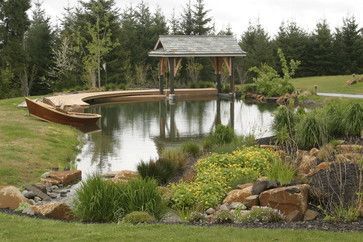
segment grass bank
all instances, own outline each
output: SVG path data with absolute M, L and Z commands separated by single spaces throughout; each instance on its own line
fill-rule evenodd
M 351 94 L 363 94 L 363 82 L 358 83 L 349 87 L 346 83 L 346 81 L 353 79 L 352 75 L 339 75 L 337 76 L 325 76 L 311 77 L 297 78 L 292 80 L 293 85 L 299 89 L 305 90 L 309 90 L 313 91 L 316 84 L 318 87 L 318 92 L 336 93 Z
M 79 142 L 77 138 L 79 132 L 71 127 L 44 122 L 29 116 L 26 109 L 17 108 L 17 105 L 23 101 L 23 98 L 16 98 L 12 99 L 0 100 L 0 185 L 5 185 L 9 184 L 19 186 L 23 185 L 30 182 L 38 182 L 41 174 L 47 170 L 54 167 L 65 167 L 74 157 L 76 149 Z
M 140 225 L 134 226 L 130 225 L 104 224 L 92 224 L 66 223 L 55 221 L 34 219 L 30 218 L 7 215 L 0 213 L 0 240 L 3 241 L 101 241 L 201 241 L 318 241 L 361 241 L 362 233 L 356 232 L 347 232 L 343 233 L 339 232 L 307 231 L 303 230 L 259 229 L 247 229 L 232 227 L 200 227 L 181 225 Z

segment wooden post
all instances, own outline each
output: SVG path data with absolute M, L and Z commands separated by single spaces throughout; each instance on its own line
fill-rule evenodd
M 159 88 L 160 94 L 164 94 L 164 81 L 166 69 L 165 66 L 165 62 L 166 62 L 165 58 L 160 58 L 159 67 Z
M 175 70 L 175 64 L 176 66 L 175 59 L 174 57 L 169 57 L 169 66 L 170 84 L 169 82 L 170 88 L 170 94 L 174 95 L 175 94 L 174 87 Z
M 235 85 L 233 73 L 233 61 L 232 57 L 229 57 L 230 67 L 230 71 L 229 75 L 230 81 L 230 90 L 233 95 L 235 92 Z
M 166 137 L 165 133 L 166 123 L 166 104 L 165 102 L 161 102 L 159 103 L 160 117 L 160 137 L 161 139 L 165 139 Z

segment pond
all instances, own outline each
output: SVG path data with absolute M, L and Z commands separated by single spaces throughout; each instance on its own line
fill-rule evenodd
M 271 127 L 275 106 L 250 104 L 240 101 L 202 100 L 204 101 L 179 101 L 171 106 L 167 101 L 138 103 L 115 103 L 89 107 L 87 111 L 102 114 L 102 119 L 100 125 L 102 131 L 83 135 L 84 144 L 77 158 L 76 166 L 86 175 L 124 170 L 136 170 L 137 165 L 141 160 L 146 161 L 158 157 L 161 150 L 166 146 L 172 146 L 190 139 L 199 139 L 209 134 L 217 124 L 230 125 L 238 135 L 246 135 L 253 134 L 258 138 L 271 136 Z

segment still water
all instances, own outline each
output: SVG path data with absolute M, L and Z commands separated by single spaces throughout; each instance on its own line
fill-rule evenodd
M 158 158 L 158 153 L 163 147 L 173 145 L 189 139 L 198 139 L 210 133 L 217 124 L 229 125 L 234 128 L 235 132 L 240 135 L 254 134 L 258 138 L 266 137 L 271 135 L 271 126 L 273 119 L 274 106 L 264 105 L 248 104 L 242 101 L 204 100 L 206 101 L 180 101 L 173 105 L 165 101 L 158 102 L 114 104 L 106 104 L 89 108 L 89 112 L 102 114 L 101 127 L 102 131 L 84 135 L 84 145 L 77 157 L 77 168 L 81 170 L 85 176 L 96 172 L 101 173 L 124 170 L 136 170 L 137 164 L 142 160 L 147 161 L 153 158 Z

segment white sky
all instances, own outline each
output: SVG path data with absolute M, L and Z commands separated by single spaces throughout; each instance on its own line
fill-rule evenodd
M 354 15 L 359 23 L 360 27 L 363 27 L 363 0 L 205 0 L 206 7 L 210 10 L 210 14 L 214 19 L 217 31 L 225 28 L 226 26 L 231 25 L 233 31 L 238 36 L 247 29 L 249 22 L 254 22 L 259 21 L 266 30 L 272 35 L 276 34 L 282 21 L 295 21 L 307 31 L 312 31 L 319 20 L 326 19 L 332 28 L 338 27 L 342 25 L 342 20 L 344 17 Z M 179 16 L 188 0 L 143 0 L 153 9 L 160 7 L 165 15 L 169 18 L 175 8 L 176 16 Z M 77 5 L 78 0 L 43 0 L 43 6 L 48 14 L 52 19 L 54 23 L 62 16 L 63 9 L 68 5 L 73 6 Z M 138 4 L 141 0 L 116 0 L 117 7 L 122 9 L 128 6 Z

